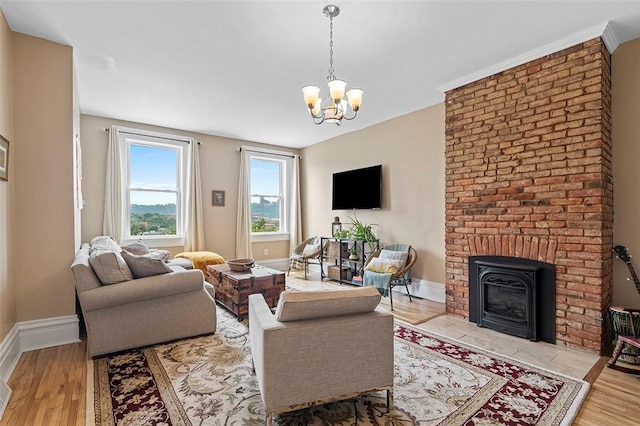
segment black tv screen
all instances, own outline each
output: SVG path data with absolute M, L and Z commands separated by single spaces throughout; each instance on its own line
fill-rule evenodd
M 377 165 L 370 167 L 339 172 L 333 174 L 332 205 L 332 210 L 367 209 L 380 209 L 382 204 L 382 165 Z

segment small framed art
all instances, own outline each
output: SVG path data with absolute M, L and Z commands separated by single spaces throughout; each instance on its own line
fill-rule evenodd
M 225 191 L 217 190 L 213 190 L 212 193 L 212 206 L 224 206 L 225 204 Z
M 8 180 L 8 173 L 9 151 L 9 141 L 0 135 L 0 180 L 4 180 L 4 181 Z

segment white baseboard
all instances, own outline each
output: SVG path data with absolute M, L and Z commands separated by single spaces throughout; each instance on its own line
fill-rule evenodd
M 22 352 L 40 349 L 66 344 L 79 342 L 79 320 L 76 314 L 68 316 L 57 317 L 40 320 L 36 320 L 17 323 L 20 339 L 20 347 Z
M 412 278 L 412 283 L 409 289 L 412 296 L 414 295 L 420 298 L 426 299 L 442 303 L 445 303 L 446 299 L 445 294 L 445 283 L 434 282 L 415 278 Z M 310 270 L 319 275 L 320 270 L 319 265 L 315 264 L 310 264 Z M 401 292 L 406 294 L 406 291 L 404 287 L 395 287 L 393 291 Z
M 14 370 L 23 352 L 66 344 L 79 342 L 79 320 L 77 315 L 64 316 L 16 323 L 0 344 L 0 420 L 11 395 L 11 390 L 6 383 Z
M 412 281 L 409 290 L 412 296 L 430 300 L 442 303 L 445 303 L 445 284 L 421 279 L 412 278 Z M 404 287 L 399 286 L 394 288 L 393 291 L 401 292 L 406 294 L 406 291 Z
M 278 258 L 276 259 L 271 259 L 257 260 L 256 263 L 263 266 L 281 271 L 287 271 L 289 264 L 289 258 Z

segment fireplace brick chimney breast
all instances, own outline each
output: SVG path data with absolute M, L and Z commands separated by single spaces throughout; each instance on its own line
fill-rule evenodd
M 602 353 L 610 342 L 606 312 L 612 301 L 612 225 L 613 189 L 611 165 L 611 92 L 610 56 L 601 39 L 597 38 L 446 92 L 446 164 L 445 175 L 446 241 L 446 308 L 449 313 L 465 317 L 469 314 L 468 285 L 468 257 L 478 255 L 504 255 L 538 260 L 556 265 L 556 339 L 558 343 Z

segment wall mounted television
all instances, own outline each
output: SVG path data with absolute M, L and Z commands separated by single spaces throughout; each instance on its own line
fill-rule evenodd
M 369 167 L 339 172 L 333 174 L 332 200 L 332 210 L 338 210 L 363 209 L 380 209 L 382 206 L 382 165 L 378 165 Z

